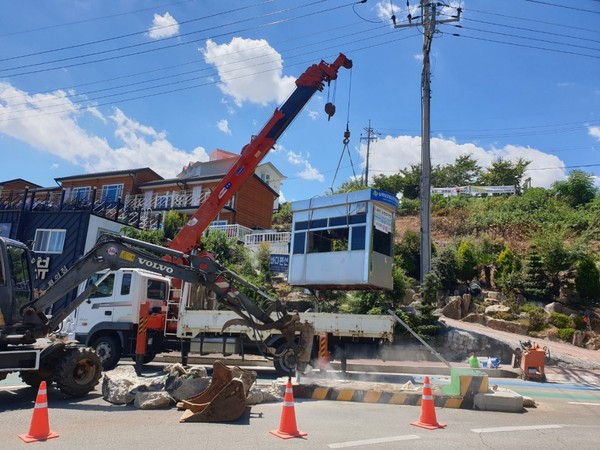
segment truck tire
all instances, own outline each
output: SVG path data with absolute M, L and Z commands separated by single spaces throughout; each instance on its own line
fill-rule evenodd
M 35 371 L 20 371 L 20 377 L 24 383 L 33 388 L 38 389 L 42 381 L 46 381 L 49 385 L 52 381 L 52 375 L 53 375 L 51 371 L 46 371 L 42 369 Z
M 107 371 L 111 370 L 116 367 L 120 359 L 122 350 L 120 342 L 116 337 L 109 335 L 104 335 L 94 339 L 92 346 L 95 349 L 96 353 L 100 359 L 104 370 Z
M 287 343 L 285 343 L 278 346 L 276 352 L 273 362 L 273 364 L 277 374 L 280 376 L 294 376 L 296 371 L 296 358 L 293 352 L 289 347 Z
M 98 383 L 101 376 L 102 368 L 102 363 L 99 357 L 93 349 L 89 348 L 78 348 L 67 349 L 64 356 L 60 359 L 56 368 L 55 379 L 57 386 L 63 394 L 72 397 L 79 397 L 84 396 L 94 389 Z

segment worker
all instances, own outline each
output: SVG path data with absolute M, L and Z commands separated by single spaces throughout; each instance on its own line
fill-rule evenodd
M 469 366 L 472 368 L 479 368 L 479 361 L 478 359 L 472 351 L 468 360 Z

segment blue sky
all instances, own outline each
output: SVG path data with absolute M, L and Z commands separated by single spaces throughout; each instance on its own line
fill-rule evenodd
M 125 0 L 6 0 L 0 20 L 0 181 L 22 178 L 44 186 L 55 186 L 54 178 L 90 172 L 150 167 L 166 178 L 175 176 L 189 161 L 203 160 L 216 147 L 236 153 L 258 132 L 293 89 L 295 80 L 311 63 L 332 62 L 341 51 L 355 62 L 352 71 L 341 69 L 337 83 L 314 96 L 267 158 L 287 177 L 281 191 L 283 199 L 292 201 L 323 195 L 350 177 L 364 173 L 368 122 L 379 138 L 370 144 L 369 175 L 392 175 L 401 168 L 420 163 L 422 37 L 420 27 L 393 28 L 391 17 L 392 8 L 398 24 L 408 23 L 406 1 L 290 0 L 167 1 Z M 600 0 L 561 2 L 557 0 L 464 0 L 460 24 L 440 24 L 432 46 L 431 149 L 432 165 L 452 163 L 459 155 L 470 153 L 485 167 L 499 157 L 513 160 L 522 157 L 532 161 L 528 174 L 534 186 L 548 187 L 575 168 L 600 175 Z M 323 111 L 324 103 L 335 99 L 337 113 L 329 122 Z M 346 148 L 342 142 L 347 125 L 352 135 Z M 458 3 L 453 1 L 442 13 L 453 14 Z M 409 11 L 418 16 L 418 1 L 412 0 Z

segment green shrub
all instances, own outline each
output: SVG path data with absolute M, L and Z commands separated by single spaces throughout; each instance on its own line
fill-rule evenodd
M 456 257 L 458 265 L 458 277 L 465 282 L 470 282 L 477 274 L 477 260 L 474 248 L 470 241 L 465 239 L 461 241 L 456 253 Z
M 574 335 L 576 331 L 574 328 L 560 328 L 558 331 L 558 337 L 563 341 L 571 343 Z
M 499 311 L 493 315 L 493 318 L 496 319 L 510 321 L 514 319 L 514 317 L 512 313 L 507 311 L 508 312 L 503 311 Z
M 521 310 L 527 314 L 529 325 L 530 331 L 541 331 L 545 328 L 546 324 L 546 315 L 545 311 L 541 308 L 531 304 L 527 304 L 523 306 L 522 305 Z
M 398 211 L 399 216 L 409 216 L 418 215 L 420 211 L 420 203 L 418 199 L 411 199 L 403 197 L 399 204 Z
M 577 265 L 577 271 L 575 281 L 576 290 L 585 303 L 591 305 L 595 302 L 592 300 L 600 298 L 600 271 L 592 258 L 588 257 L 579 261 Z
M 555 312 L 551 312 L 549 322 L 553 325 L 560 329 L 567 328 L 573 328 L 574 324 L 573 320 L 566 314 Z

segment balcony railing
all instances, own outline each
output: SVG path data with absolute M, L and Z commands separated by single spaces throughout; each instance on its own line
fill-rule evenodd
M 217 230 L 225 232 L 227 238 L 232 238 L 244 242 L 246 236 L 253 232 L 253 230 L 238 224 L 232 224 L 230 225 L 213 225 L 209 227 L 209 230 Z
M 247 234 L 245 237 L 245 246 L 257 246 L 265 242 L 273 244 L 288 244 L 290 241 L 291 232 L 268 232 L 255 231 L 251 234 Z

